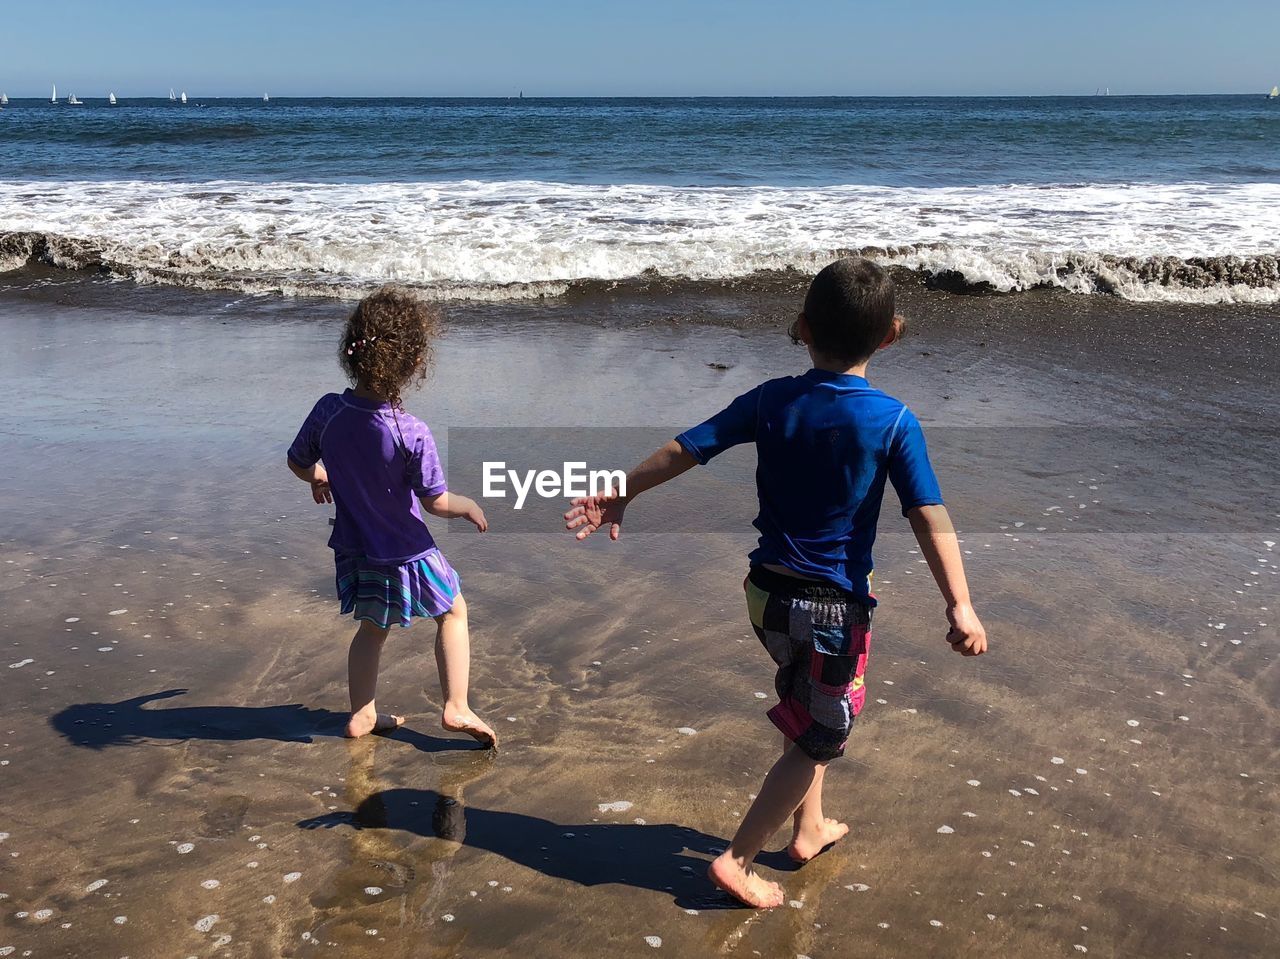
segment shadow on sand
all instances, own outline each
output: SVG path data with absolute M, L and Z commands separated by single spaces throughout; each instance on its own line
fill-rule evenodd
M 670 894 L 680 908 L 746 908 L 714 888 L 704 876 L 710 858 L 724 849 L 725 840 L 673 824 L 561 824 L 524 814 L 466 807 L 459 801 L 429 790 L 395 788 L 373 793 L 352 812 L 333 812 L 297 823 L 303 829 L 353 828 L 399 830 L 426 837 L 435 837 L 491 852 L 547 876 L 588 887 L 615 884 Z
M 211 741 L 239 741 L 262 740 L 309 743 L 318 738 L 343 738 L 347 714 L 324 709 L 312 709 L 299 704 L 267 706 L 181 706 L 158 709 L 144 708 L 147 704 L 185 694 L 186 689 L 171 689 L 114 703 L 86 703 L 72 705 L 50 717 L 50 725 L 75 745 L 93 749 L 170 741 L 204 740 Z M 404 727 L 382 738 L 408 743 L 423 752 L 483 749 L 471 739 L 448 739 L 431 736 Z

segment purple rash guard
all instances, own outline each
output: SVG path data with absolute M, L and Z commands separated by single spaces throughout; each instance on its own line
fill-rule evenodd
M 327 394 L 316 403 L 288 451 L 289 460 L 305 470 L 323 459 L 336 506 L 336 521 L 328 544 L 338 555 L 363 557 L 375 563 L 397 565 L 420 559 L 437 545 L 422 520 L 417 496 L 435 496 L 448 490 L 436 445 L 426 424 L 403 411 L 393 411 L 390 405 L 356 397 L 350 389 L 341 394 Z

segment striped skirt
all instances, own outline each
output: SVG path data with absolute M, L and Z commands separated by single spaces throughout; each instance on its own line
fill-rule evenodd
M 342 614 L 354 613 L 354 619 L 369 621 L 382 628 L 397 624 L 406 628 L 414 617 L 436 617 L 450 610 L 461 590 L 458 576 L 438 549 L 432 549 L 425 557 L 397 566 L 390 566 L 373 563 L 363 557 L 335 555 L 337 591 Z

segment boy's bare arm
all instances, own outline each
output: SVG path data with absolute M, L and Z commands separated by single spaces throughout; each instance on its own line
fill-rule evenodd
M 291 472 L 301 480 L 310 484 L 314 501 L 318 504 L 333 503 L 332 493 L 325 468 L 318 463 L 309 468 L 304 468 L 296 464 L 287 457 L 287 463 Z
M 924 557 L 947 604 L 947 617 L 951 627 L 946 639 L 958 653 L 969 656 L 981 655 L 988 648 L 985 631 L 972 606 L 957 536 L 945 506 L 931 505 L 914 508 L 908 512 L 908 519 Z
M 480 532 L 486 532 L 488 527 L 487 520 L 481 507 L 472 499 L 463 495 L 447 491 L 430 497 L 418 497 L 423 507 L 430 515 L 445 518 L 464 518 L 475 525 Z
M 578 498 L 571 501 L 571 509 L 564 514 L 567 530 L 577 530 L 576 538 L 581 541 L 603 526 L 609 526 L 611 540 L 619 539 L 624 511 L 631 500 L 642 493 L 675 478 L 695 466 L 698 462 L 677 441 L 671 440 L 630 471 L 626 479 L 626 497 L 618 496 L 616 490 L 606 495 Z

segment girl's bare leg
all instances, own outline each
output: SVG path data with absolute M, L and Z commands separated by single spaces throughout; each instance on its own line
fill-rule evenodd
M 848 832 L 848 827 L 845 823 L 823 817 L 822 796 L 826 765 L 818 765 L 813 782 L 793 817 L 794 833 L 787 851 L 793 860 L 800 863 L 808 862 L 828 846 L 844 837 Z M 795 748 L 791 742 L 784 739 L 783 753 Z
M 492 728 L 472 712 L 468 702 L 468 694 L 470 655 L 467 605 L 460 594 L 449 611 L 436 618 L 438 628 L 435 651 L 444 705 L 442 723 L 444 729 L 467 733 L 483 744 L 496 748 L 497 736 Z
M 348 657 L 349 684 L 351 715 L 345 731 L 348 737 L 357 738 L 372 732 L 386 732 L 403 724 L 404 718 L 389 714 L 377 714 L 375 696 L 382 647 L 389 634 L 389 630 L 363 619 L 352 641 Z

